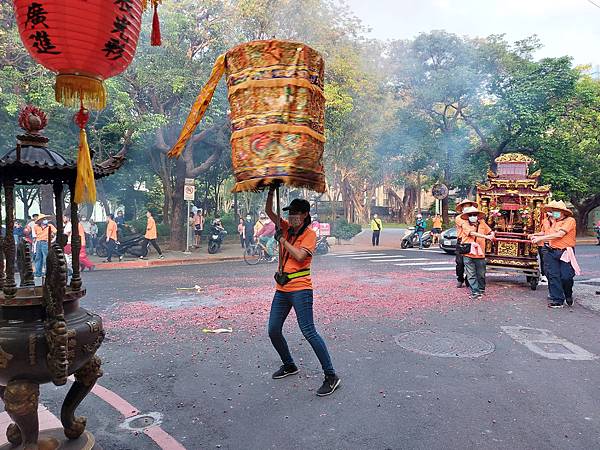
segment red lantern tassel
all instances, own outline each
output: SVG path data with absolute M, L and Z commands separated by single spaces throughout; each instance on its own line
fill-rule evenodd
M 96 193 L 95 178 L 85 128 L 89 118 L 89 112 L 84 107 L 81 101 L 80 111 L 74 116 L 74 121 L 80 128 L 80 138 L 77 162 L 76 182 L 74 198 L 75 203 L 79 204 L 86 203 L 95 204 L 96 200 Z
M 156 2 L 154 5 L 153 22 L 152 21 L 151 41 L 151 46 L 161 46 L 161 37 L 159 17 L 157 11 L 158 5 Z

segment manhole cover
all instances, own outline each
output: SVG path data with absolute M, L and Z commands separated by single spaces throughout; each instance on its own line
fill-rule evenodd
M 155 412 L 150 412 L 131 417 L 125 420 L 119 427 L 132 431 L 139 431 L 144 430 L 151 427 L 160 425 L 162 422 L 162 414 Z
M 419 330 L 405 333 L 395 336 L 396 343 L 401 347 L 407 350 L 426 355 L 441 357 L 470 358 L 474 358 L 483 356 L 493 352 L 495 348 L 493 344 L 477 337 L 466 335 L 456 332 L 438 332 L 431 330 Z

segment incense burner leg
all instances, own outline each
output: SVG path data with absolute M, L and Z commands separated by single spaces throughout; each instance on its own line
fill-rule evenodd
M 38 450 L 38 445 L 39 425 L 37 412 L 38 408 L 39 390 L 39 384 L 29 381 L 14 380 L 8 383 L 7 388 L 2 388 L 2 398 L 4 402 L 6 411 L 11 418 L 16 423 L 9 425 L 7 432 L 7 437 L 10 442 L 15 445 L 23 444 L 24 450 Z
M 99 357 L 93 356 L 85 365 L 74 374 L 76 380 L 70 389 L 63 403 L 61 410 L 61 420 L 64 430 L 65 436 L 71 439 L 75 439 L 82 435 L 85 430 L 87 419 L 84 417 L 75 417 L 75 410 L 92 389 L 98 378 L 102 376 L 101 361 Z

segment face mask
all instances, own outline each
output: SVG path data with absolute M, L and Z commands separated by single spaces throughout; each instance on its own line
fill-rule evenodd
M 304 222 L 304 218 L 300 215 L 299 214 L 295 214 L 293 215 L 289 215 L 289 222 L 292 228 L 297 229 L 298 229 L 302 226 Z
M 250 221 L 251 220 L 251 216 L 247 216 L 246 219 L 248 221 Z
M 476 223 L 478 219 L 478 217 L 476 216 L 469 216 L 468 218 L 469 222 L 474 223 Z
M 558 211 L 553 211 L 552 213 L 552 217 L 555 219 L 560 219 L 561 215 L 562 214 Z
M 43 220 L 42 223 L 44 225 L 48 225 L 48 220 Z
M 548 217 L 553 217 L 553 213 L 552 212 L 548 212 L 546 213 Z

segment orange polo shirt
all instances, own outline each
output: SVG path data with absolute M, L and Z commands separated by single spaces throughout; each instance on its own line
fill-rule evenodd
M 109 219 L 107 224 L 106 233 L 106 237 L 113 240 L 117 241 L 117 232 L 118 228 L 116 222 L 113 220 Z
M 465 221 L 459 216 L 461 215 L 457 215 L 455 218 L 455 223 L 456 227 L 457 238 L 462 240 L 464 236 L 463 237 L 463 232 L 462 225 Z
M 45 228 L 37 224 L 34 227 L 36 241 L 42 241 L 51 242 L 52 238 L 52 234 L 56 234 L 57 230 L 52 224 L 48 224 Z
M 433 228 L 442 228 L 442 219 L 440 218 L 434 218 L 433 223 Z
M 553 248 L 560 249 L 565 249 L 569 247 L 575 247 L 576 243 L 576 220 L 572 217 L 568 217 L 558 221 L 550 222 L 550 229 L 548 234 L 552 234 L 562 230 L 567 233 L 561 238 L 551 239 L 548 244 Z
M 308 252 L 308 256 L 301 262 L 297 261 L 290 254 L 288 258 L 286 250 L 279 256 L 287 259 L 283 271 L 287 273 L 292 273 L 307 269 L 309 269 L 312 261 L 312 256 L 316 246 L 316 234 L 309 226 L 296 240 L 295 237 L 287 237 L 289 226 L 289 222 L 282 220 L 281 225 L 284 236 L 288 242 L 293 243 L 294 248 L 304 249 Z M 303 277 L 297 278 L 290 281 L 284 286 L 277 284 L 276 289 L 283 292 L 293 292 L 308 289 L 313 289 L 312 284 L 311 275 Z
M 479 244 L 484 254 L 483 256 L 477 256 L 471 253 L 464 255 L 473 258 L 485 258 L 485 253 L 486 239 L 469 235 L 470 232 L 477 232 L 481 234 L 487 235 L 492 231 L 485 221 L 481 220 L 477 223 L 472 225 L 467 221 L 463 220 L 461 225 L 463 236 L 462 243 L 475 243 L 475 242 Z
M 78 230 L 79 236 L 81 240 L 81 245 L 84 250 L 86 246 L 86 242 L 85 231 L 83 226 L 80 222 L 78 225 Z
M 157 237 L 157 229 L 155 221 L 153 217 L 149 217 L 147 221 L 147 226 L 145 236 L 146 239 L 156 239 Z

